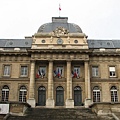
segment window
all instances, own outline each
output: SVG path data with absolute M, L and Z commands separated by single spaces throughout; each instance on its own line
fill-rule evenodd
M 74 43 L 78 43 L 78 40 L 74 40 Z
M 40 42 L 44 43 L 47 41 L 43 40 Z
M 109 71 L 110 77 L 116 77 L 115 68 L 116 67 L 109 67 Z
M 6 84 L 4 87 L 3 85 L 2 92 L 2 101 L 8 101 L 9 97 L 9 88 Z
M 10 65 L 5 65 L 4 68 L 4 76 L 10 76 Z
M 118 99 L 117 90 L 116 86 L 112 86 L 110 92 L 111 90 L 111 102 L 118 102 Z
M 98 77 L 99 73 L 98 70 L 98 66 L 92 66 L 92 76 L 94 77 Z
M 19 101 L 22 102 L 26 102 L 26 100 L 27 90 L 25 86 L 21 86 L 19 92 Z
M 40 66 L 37 72 L 36 78 L 44 78 L 46 74 L 46 67 L 44 66 Z
M 56 67 L 56 69 L 54 71 L 54 77 L 61 78 L 62 78 L 64 74 L 63 67 L 64 66 L 60 66 Z
M 95 86 L 93 90 L 93 102 L 100 102 L 100 90 L 98 86 Z
M 79 66 L 75 66 L 72 71 L 72 78 L 80 78 L 80 67 Z
M 21 76 L 27 76 L 28 74 L 28 66 L 21 66 Z

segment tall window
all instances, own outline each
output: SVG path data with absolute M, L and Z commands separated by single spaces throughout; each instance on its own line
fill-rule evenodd
M 73 70 L 72 71 L 72 77 L 75 78 L 80 78 L 80 67 L 78 66 L 74 66 Z
M 9 88 L 6 84 L 4 87 L 3 85 L 2 92 L 2 101 L 8 101 L 9 99 Z
M 28 66 L 21 66 L 21 76 L 27 76 L 28 74 Z
M 4 76 L 10 76 L 10 65 L 5 65 L 4 68 Z
M 95 86 L 93 90 L 93 102 L 100 102 L 100 90 L 98 86 Z
M 92 76 L 94 77 L 98 77 L 99 73 L 98 68 L 98 66 L 92 66 Z
M 26 100 L 27 90 L 25 86 L 21 86 L 19 92 L 19 101 L 22 102 L 26 102 Z
M 54 70 L 54 77 L 61 78 L 65 75 L 64 74 L 63 66 L 59 66 L 55 68 L 57 69 Z
M 109 73 L 110 77 L 116 77 L 115 67 L 109 67 Z
M 112 86 L 110 92 L 111 90 L 111 102 L 118 102 L 118 99 L 117 90 L 116 86 Z

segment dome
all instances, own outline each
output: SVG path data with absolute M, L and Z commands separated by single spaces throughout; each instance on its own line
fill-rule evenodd
M 62 27 L 68 30 L 70 34 L 71 33 L 82 33 L 82 32 L 81 28 L 77 25 L 72 23 L 68 23 L 68 17 L 52 17 L 52 23 L 47 23 L 40 26 L 37 32 L 40 33 L 38 32 L 43 33 L 48 33 L 54 31 L 56 28 L 61 27 Z

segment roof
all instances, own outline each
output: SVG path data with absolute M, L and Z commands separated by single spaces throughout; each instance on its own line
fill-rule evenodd
M 68 17 L 52 17 L 52 22 L 51 23 L 47 23 L 40 26 L 37 32 L 48 33 L 53 31 L 58 27 L 62 27 L 68 30 L 70 34 L 71 33 L 82 33 L 82 29 L 77 25 L 72 23 L 68 23 Z
M 0 48 L 31 48 L 32 44 L 32 39 L 0 39 Z M 111 49 L 120 48 L 120 40 L 99 40 L 89 39 L 87 40 L 88 44 L 88 47 L 91 49 L 105 48 L 108 49 L 106 48 Z
M 116 48 L 120 48 L 120 40 L 95 40 L 91 39 L 93 40 L 89 39 L 87 40 L 88 42 L 88 47 L 91 48 L 95 48 L 93 49 L 98 48 L 106 48 L 111 49 Z
M 0 39 L 0 48 L 18 48 L 16 47 L 21 48 L 31 48 L 32 43 L 32 39 Z

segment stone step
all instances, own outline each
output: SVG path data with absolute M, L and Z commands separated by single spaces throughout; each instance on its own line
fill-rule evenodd
M 0 120 L 4 120 L 2 119 L 6 116 L 4 115 L 0 115 Z
M 120 120 L 120 112 L 114 112 L 114 113 Z
M 70 109 L 71 108 L 67 109 L 69 108 L 61 109 L 56 109 L 40 108 L 30 108 L 25 112 L 25 116 L 16 116 L 10 115 L 7 120 L 115 120 L 113 119 L 104 119 L 96 116 L 96 114 L 95 114 L 90 110 L 92 109 L 81 108 L 83 109 L 74 109 L 76 108 Z

